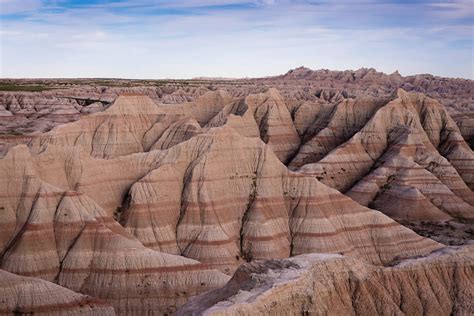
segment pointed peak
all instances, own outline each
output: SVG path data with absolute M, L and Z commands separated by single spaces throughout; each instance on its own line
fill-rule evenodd
M 281 97 L 281 95 L 278 89 L 274 87 L 269 88 L 266 92 L 266 94 L 271 95 L 269 96 L 274 96 Z
M 231 96 L 226 90 L 222 89 L 217 89 L 219 90 L 211 91 L 210 91 L 205 94 L 217 96 L 221 98 L 231 98 Z
M 220 104 L 221 103 L 224 104 L 232 101 L 234 99 L 233 98 L 227 91 L 222 89 L 217 89 L 219 90 L 210 91 L 206 92 L 197 98 L 196 101 L 201 101 L 218 100 Z
M 396 70 L 391 74 L 389 75 L 391 76 L 402 77 L 398 70 Z
M 401 88 L 398 88 L 396 91 L 396 96 L 399 98 L 406 98 L 408 96 L 408 92 Z
M 397 90 L 397 94 L 403 93 L 407 93 L 407 91 L 406 91 L 402 88 L 398 88 Z
M 249 94 L 245 99 L 246 104 L 249 105 L 259 105 L 265 102 L 269 99 L 276 100 L 283 100 L 283 96 L 280 94 L 279 90 L 274 87 L 269 87 L 266 91 L 259 93 Z
M 119 95 L 111 106 L 105 111 L 96 113 L 95 115 L 107 115 L 116 114 L 129 115 L 152 114 L 161 114 L 163 113 L 159 107 L 150 97 L 145 95 L 139 94 L 126 93 Z

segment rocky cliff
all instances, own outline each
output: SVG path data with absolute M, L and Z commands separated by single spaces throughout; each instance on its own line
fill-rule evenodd
M 386 268 L 368 265 L 360 261 L 337 255 L 313 254 L 299 256 L 283 260 L 270 260 L 246 264 L 240 267 L 231 280 L 221 289 L 212 291 L 194 298 L 177 312 L 177 315 L 323 315 L 331 314 L 346 315 L 424 315 L 469 315 L 474 313 L 473 260 L 473 246 L 466 246 L 458 249 L 448 248 L 435 252 L 424 258 L 404 260 Z

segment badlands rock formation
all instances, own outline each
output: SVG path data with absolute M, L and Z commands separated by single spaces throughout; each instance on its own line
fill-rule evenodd
M 129 314 L 171 314 L 193 296 L 222 287 L 236 270 L 232 283 L 251 267 L 263 267 L 268 263 L 253 263 L 259 260 L 275 260 L 274 265 L 293 266 L 292 260 L 307 261 L 298 271 L 309 271 L 323 252 L 343 275 L 377 275 L 390 284 L 398 284 L 387 267 L 407 258 L 430 257 L 416 261 L 421 268 L 435 271 L 429 282 L 439 277 L 435 257 L 442 253 L 448 270 L 439 272 L 453 278 L 450 268 L 465 267 L 465 248 L 445 250 L 445 240 L 458 244 L 468 243 L 472 235 L 469 229 L 474 223 L 473 170 L 474 156 L 455 122 L 439 102 L 420 93 L 409 93 L 401 89 L 392 94 L 376 94 L 377 89 L 368 84 L 366 93 L 352 97 L 347 91 L 324 89 L 309 97 L 305 88 L 298 93 L 266 86 L 266 80 L 289 82 L 310 78 L 262 79 L 249 88 L 239 81 L 226 83 L 229 89 L 204 88 L 200 84 L 176 91 L 168 85 L 159 88 L 139 87 L 82 88 L 83 82 L 72 87 L 43 92 L 55 98 L 70 88 L 77 94 L 67 102 L 81 107 L 80 114 L 69 123 L 55 126 L 59 121 L 50 121 L 51 112 L 42 116 L 52 129 L 46 132 L 3 136 L 4 150 L 0 165 L 0 278 L 7 286 L 8 305 L 0 310 L 42 312 L 56 311 Z M 448 229 L 440 230 L 435 237 L 441 243 L 421 236 L 392 219 L 423 232 L 427 224 L 464 228 L 457 236 Z M 388 285 L 368 296 L 383 300 L 387 314 L 398 300 L 386 291 Z M 402 312 L 426 311 L 421 288 L 412 293 L 415 297 Z M 465 301 L 452 295 L 458 288 L 445 280 L 441 285 L 449 297 L 441 310 Z M 30 300 L 38 288 L 65 293 L 57 300 Z M 339 310 L 379 311 L 365 297 L 360 306 L 345 305 Z M 345 278 L 326 266 L 328 283 L 346 284 Z M 4 108 L 11 113 L 6 129 L 13 128 L 21 115 L 10 105 Z M 461 293 L 470 293 L 467 282 L 459 286 Z M 30 121 L 37 112 L 33 111 L 24 117 Z M 285 259 L 306 254 L 306 259 Z M 469 270 L 461 278 L 470 281 Z M 95 103 L 95 110 L 83 110 Z M 356 297 L 348 295 L 349 303 Z
M 225 89 L 234 97 L 243 98 L 249 94 L 261 92 L 269 87 L 276 87 L 287 101 L 317 101 L 323 99 L 333 102 L 346 98 L 358 98 L 362 97 L 387 98 L 398 88 L 410 91 L 423 93 L 441 102 L 456 121 L 466 141 L 472 144 L 474 140 L 474 94 L 474 84 L 472 80 L 443 78 L 427 75 L 420 75 L 404 77 L 397 72 L 390 75 L 364 68 L 354 71 L 338 71 L 320 70 L 314 71 L 300 66 L 281 76 L 251 79 L 228 80 L 199 78 L 192 80 L 150 80 L 48 79 L 22 80 L 4 79 L 0 81 L 0 134 L 43 132 L 66 122 L 77 120 L 80 116 L 104 110 L 120 95 L 126 93 L 145 94 L 158 103 L 167 104 L 177 104 L 192 101 L 211 90 Z M 29 89 L 41 92 L 25 92 Z M 20 89 L 14 89 L 17 84 Z M 8 147 L 4 142 L 3 147 Z
M 114 309 L 103 302 L 88 296 L 78 294 L 70 290 L 47 281 L 35 278 L 19 276 L 0 269 L 0 314 L 4 315 L 13 314 L 28 314 L 51 315 L 115 315 Z
M 41 180 L 31 161 L 33 160 L 26 147 L 15 147 L 0 164 L 4 181 L 1 186 L 2 228 L 0 243 L 1 264 L 3 269 L 16 274 L 38 278 L 53 282 L 77 292 L 83 293 L 106 301 L 113 306 L 118 313 L 172 312 L 175 307 L 185 302 L 188 297 L 222 284 L 227 280 L 226 276 L 196 261 L 181 257 L 158 252 L 145 247 L 109 216 L 92 200 L 80 192 L 61 189 Z
M 114 217 L 131 233 L 146 246 L 159 251 L 192 258 L 228 273 L 232 272 L 243 260 L 267 259 L 311 252 L 341 252 L 361 257 L 369 262 L 380 264 L 388 263 L 396 256 L 410 256 L 424 254 L 440 247 L 436 242 L 421 238 L 379 213 L 363 207 L 336 191 L 328 188 L 312 177 L 293 173 L 287 170 L 271 149 L 271 145 L 265 145 L 258 137 L 246 138 L 229 126 L 211 128 L 165 151 L 153 151 L 128 155 L 122 148 L 140 152 L 147 146 L 138 146 L 145 141 L 156 142 L 163 137 L 157 131 L 167 119 L 167 114 L 153 122 L 153 113 L 145 117 L 141 114 L 151 100 L 140 96 L 121 97 L 108 111 L 86 117 L 74 123 L 61 126 L 35 139 L 32 145 L 32 151 L 39 154 L 29 155 L 25 147 L 16 147 L 4 158 L 4 163 L 20 165 L 22 155 L 27 168 L 33 168 L 38 177 L 49 184 L 62 189 L 80 192 L 97 203 L 107 216 Z M 4 178 L 22 178 L 8 173 Z M 128 110 L 122 113 L 123 104 L 129 104 Z M 116 126 L 124 126 L 125 133 L 117 130 Z M 140 135 L 153 135 L 157 138 L 148 138 Z M 99 159 L 91 156 L 107 157 L 112 159 Z M 22 194 L 7 193 L 8 197 Z M 114 140 L 104 144 L 102 140 Z M 141 122 L 142 117 L 150 119 Z
M 334 105 L 326 102 L 307 102 L 297 105 L 286 103 L 276 89 L 270 89 L 266 92 L 250 96 L 227 105 L 205 126 L 210 127 L 226 124 L 232 127 L 242 135 L 249 137 L 260 137 L 289 168 L 315 177 L 322 182 L 347 194 L 361 204 L 374 207 L 399 220 L 417 220 L 442 221 L 454 219 L 472 221 L 474 214 L 474 197 L 472 193 L 474 154 L 462 138 L 459 130 L 444 108 L 436 101 L 423 95 L 400 90 L 388 100 L 370 98 L 344 99 Z
M 283 260 L 271 260 L 246 264 L 240 267 L 225 287 L 199 296 L 193 299 L 178 311 L 176 315 L 318 315 L 453 315 L 469 315 L 474 313 L 474 249 L 472 245 L 459 249 L 445 249 L 432 254 L 426 258 L 405 260 L 387 268 L 371 266 L 357 260 L 337 255 L 317 254 L 303 255 Z
M 320 160 L 300 167 L 299 172 L 314 175 L 324 183 L 342 191 L 359 203 L 382 211 L 393 218 L 414 221 L 442 221 L 454 219 L 472 221 L 474 213 L 472 187 L 472 174 L 474 162 L 474 154 L 462 139 L 456 126 L 439 104 L 433 100 L 417 94 L 408 94 L 400 90 L 397 98 L 380 108 L 361 129 L 346 142 L 335 148 Z

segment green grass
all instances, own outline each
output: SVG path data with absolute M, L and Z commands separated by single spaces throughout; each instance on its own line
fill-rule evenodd
M 111 80 L 93 80 L 91 81 L 87 81 L 83 83 L 83 84 L 95 86 L 99 86 L 116 87 L 129 87 L 133 86 L 129 83 L 127 82 L 115 82 Z
M 52 89 L 54 88 L 37 85 L 25 85 L 5 84 L 0 84 L 0 91 L 13 91 L 32 92 L 39 92 Z
M 87 78 L 83 79 L 46 79 L 30 80 L 26 82 L 23 82 L 19 80 L 0 80 L 0 91 L 39 92 L 57 89 L 68 89 L 69 87 L 64 85 L 70 84 L 82 86 L 83 85 L 114 87 L 122 88 L 139 86 L 158 87 L 163 87 L 168 86 L 175 87 L 201 87 L 201 86 L 213 89 L 222 85 L 226 86 L 231 85 L 238 84 L 239 86 L 251 84 L 244 81 L 211 79 L 213 80 L 201 79 L 142 79 L 130 79 Z

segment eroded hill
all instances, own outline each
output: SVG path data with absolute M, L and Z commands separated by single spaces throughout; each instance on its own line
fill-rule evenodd
M 7 312 L 54 310 L 68 307 L 74 312 L 133 314 L 156 313 L 173 313 L 193 296 L 225 286 L 218 296 L 199 296 L 183 309 L 196 308 L 221 313 L 270 311 L 283 312 L 310 311 L 323 314 L 325 306 L 333 306 L 342 312 L 364 313 L 470 312 L 472 268 L 467 258 L 472 251 L 468 246 L 446 249 L 446 243 L 465 244 L 471 240 L 474 221 L 473 173 L 474 157 L 459 128 L 443 105 L 424 94 L 399 90 L 378 96 L 368 92 L 351 96 L 344 91 L 322 90 L 311 98 L 288 93 L 290 88 L 269 88 L 263 84 L 247 89 L 227 82 L 229 89 L 188 88 L 190 98 L 165 99 L 166 93 L 150 97 L 151 87 L 113 87 L 100 92 L 117 94 L 108 98 L 79 89 L 84 100 L 101 100 L 94 111 L 83 110 L 94 103 L 85 102 L 69 123 L 60 125 L 50 120 L 51 115 L 70 115 L 66 113 L 48 113 L 43 116 L 54 128 L 44 133 L 29 134 L 25 137 L 10 135 L 0 163 L 0 268 L 6 271 L 0 277 L 9 282 Z M 264 278 L 273 279 L 274 269 L 296 269 L 291 278 L 274 281 L 283 284 L 282 290 L 256 290 L 250 305 L 217 303 L 229 299 L 240 286 L 247 287 L 248 274 L 265 273 Z M 51 292 L 64 290 L 64 295 L 49 304 L 19 300 L 17 284 L 31 284 L 31 296 L 40 288 Z M 316 308 L 311 303 L 324 286 L 330 286 L 343 299 L 324 301 Z M 309 282 L 320 265 L 325 265 L 324 282 L 299 293 L 299 282 Z M 300 300 L 282 307 L 278 294 L 287 290 L 290 279 Z M 300 78 L 294 72 L 273 80 L 312 80 L 311 71 Z M 279 301 L 269 309 L 259 306 L 260 296 Z M 408 285 L 413 287 L 410 300 L 401 297 L 398 289 Z M 15 128 L 19 114 L 11 112 L 11 105 L 8 129 Z M 430 224 L 456 228 L 435 230 L 431 235 L 425 233 Z M 415 257 L 413 276 L 404 265 Z M 404 279 L 419 278 L 426 272 L 422 283 L 412 284 Z M 427 303 L 434 294 L 440 304 L 427 307 Z M 427 287 L 434 282 L 440 286 L 439 292 Z M 250 282 L 250 294 L 260 285 Z M 389 82 L 399 77 L 391 74 Z M 370 71 L 362 77 L 368 80 Z

